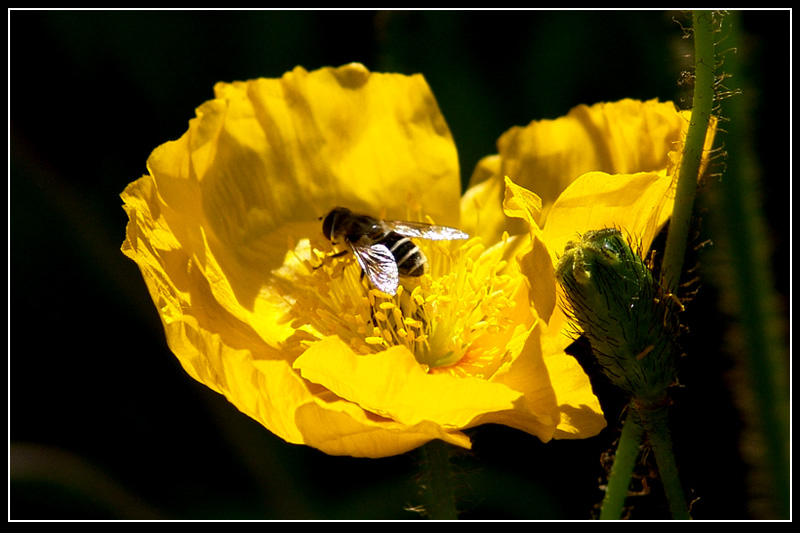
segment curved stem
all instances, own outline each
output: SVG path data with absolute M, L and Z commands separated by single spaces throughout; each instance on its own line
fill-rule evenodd
M 622 518 L 622 513 L 635 463 L 639 453 L 639 447 L 641 443 L 643 430 L 635 417 L 629 415 L 625 421 L 616 451 L 613 465 L 609 477 L 600 515 L 600 520 L 618 520 Z
M 695 11 L 693 16 L 694 22 L 695 54 L 695 81 L 692 112 L 679 172 L 674 206 L 667 238 L 663 267 L 664 279 L 669 293 L 675 294 L 680 280 L 696 191 L 699 172 L 714 99 L 715 54 L 713 16 L 710 11 Z

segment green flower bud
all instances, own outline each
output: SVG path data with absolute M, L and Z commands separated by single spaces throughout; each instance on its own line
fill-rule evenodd
M 585 233 L 579 241 L 572 241 L 567 244 L 556 268 L 556 276 L 563 287 L 566 297 L 567 311 L 590 342 L 593 355 L 605 375 L 616 385 L 631 395 L 643 405 L 656 405 L 665 398 L 667 389 L 675 380 L 677 352 L 671 300 L 664 298 L 662 289 L 641 257 L 633 251 L 619 230 L 610 228 Z

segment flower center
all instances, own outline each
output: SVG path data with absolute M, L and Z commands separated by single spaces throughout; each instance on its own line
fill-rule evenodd
M 436 242 L 419 239 L 415 241 L 428 260 L 428 272 L 418 277 L 402 277 L 395 296 L 376 290 L 363 275 L 351 252 L 335 258 L 330 242 L 302 240 L 282 268 L 285 279 L 292 280 L 284 296 L 292 303 L 291 314 L 295 334 L 288 340 L 288 348 L 303 349 L 322 336 L 338 335 L 357 353 L 364 354 L 377 352 L 396 345 L 406 346 L 419 362 L 434 372 L 446 371 L 462 375 L 483 377 L 501 362 L 504 348 L 493 342 L 479 343 L 482 336 L 498 334 L 513 326 L 513 321 L 507 314 L 515 305 L 510 296 L 523 278 L 501 258 L 506 242 L 487 250 L 477 237 L 467 241 Z

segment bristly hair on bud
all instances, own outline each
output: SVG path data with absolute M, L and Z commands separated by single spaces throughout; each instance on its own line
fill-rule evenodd
M 679 353 L 676 338 L 678 329 L 674 318 L 675 304 L 654 276 L 646 263 L 635 251 L 617 228 L 587 231 L 579 240 L 568 242 L 556 268 L 556 276 L 565 291 L 562 304 L 578 330 L 590 343 L 593 357 L 604 374 L 611 382 L 643 405 L 656 406 L 665 400 L 668 388 L 676 381 L 677 360 Z

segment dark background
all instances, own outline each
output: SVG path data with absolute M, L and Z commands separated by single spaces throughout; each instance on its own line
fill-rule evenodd
M 135 264 L 120 253 L 126 221 L 118 194 L 145 171 L 146 158 L 156 146 L 182 135 L 197 106 L 211 98 L 214 82 L 279 76 L 299 64 L 310 70 L 359 60 L 372 70 L 425 74 L 456 140 L 464 180 L 482 155 L 496 152 L 495 141 L 509 127 L 565 114 L 574 105 L 626 98 L 673 100 L 688 108 L 691 88 L 677 84 L 693 41 L 684 38 L 677 19 L 690 26 L 684 12 L 436 12 L 10 11 L 10 98 L 9 425 L 10 519 L 412 519 L 420 516 L 406 508 L 420 503 L 414 484 L 418 461 L 416 453 L 378 460 L 330 457 L 315 450 L 283 442 L 184 373 L 167 348 L 159 319 Z M 704 283 L 687 318 L 704 317 L 686 342 L 704 347 L 689 354 L 675 411 L 675 448 L 697 519 L 769 518 L 769 498 L 747 477 L 760 466 L 746 459 L 751 444 L 734 383 L 739 360 L 720 348 L 728 323 L 716 320 L 717 287 Z M 470 431 L 475 449 L 456 457 L 463 519 L 590 519 L 600 498 L 601 456 L 614 440 L 614 398 L 606 398 L 612 427 L 593 439 L 547 443 L 506 427 L 484 426 Z M 738 17 L 745 39 L 741 56 L 746 71 L 741 83 L 754 105 L 751 145 L 759 158 L 773 265 L 782 311 L 788 319 L 789 249 L 787 210 L 790 12 L 746 12 Z M 648 480 L 650 494 L 631 498 L 633 518 L 667 518 L 668 514 L 656 480 Z

